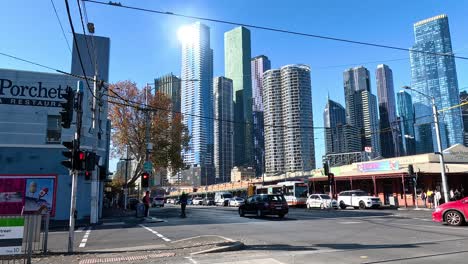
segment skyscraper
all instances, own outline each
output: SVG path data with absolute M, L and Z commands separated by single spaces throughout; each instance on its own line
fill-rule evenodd
M 463 116 L 464 135 L 464 145 L 467 146 L 468 146 L 468 105 L 463 105 L 461 108 Z M 460 103 L 467 103 L 468 101 L 468 92 L 464 91 L 463 90 L 460 94 Z
M 180 78 L 177 77 L 171 73 L 166 75 L 165 75 L 155 79 L 155 84 L 156 90 L 165 95 L 169 98 L 171 99 L 172 109 L 173 112 L 181 112 L 181 82 Z
M 263 89 L 263 93 L 265 112 L 264 116 L 265 120 L 265 139 L 266 151 L 265 155 L 266 163 L 266 173 L 273 174 L 288 172 L 303 171 L 307 171 L 315 168 L 314 139 L 310 75 L 310 70 L 308 66 L 304 65 L 287 65 L 278 70 L 269 70 L 264 73 Z
M 251 59 L 252 88 L 252 93 L 253 129 L 253 136 L 254 158 L 254 165 L 256 173 L 256 177 L 262 175 L 264 170 L 264 157 L 265 153 L 264 136 L 264 119 L 263 96 L 262 97 L 263 89 L 262 85 L 263 77 L 263 73 L 271 68 L 271 64 L 269 58 L 263 55 L 261 55 Z
M 381 155 L 385 158 L 395 157 L 400 155 L 399 130 L 399 126 L 396 121 L 396 105 L 394 93 L 393 78 L 392 70 L 386 64 L 379 64 L 376 71 L 377 91 L 379 105 L 380 123 L 380 129 Z
M 213 119 L 213 52 L 210 46 L 210 28 L 197 21 L 196 23 L 182 27 L 179 33 L 181 37 L 182 51 L 182 67 L 181 80 L 196 80 L 194 81 L 183 81 L 181 87 L 181 111 L 183 114 L 183 123 L 187 126 L 190 137 L 189 149 L 183 152 L 184 162 L 192 168 L 200 168 L 193 171 L 199 172 L 193 175 L 193 184 L 203 184 L 213 182 L 213 130 L 214 126 Z
M 344 71 L 344 86 L 346 109 L 346 118 L 348 124 L 360 130 L 362 147 L 371 147 L 372 149 L 373 156 L 380 156 L 380 141 L 378 125 L 377 104 L 377 98 L 371 93 L 370 84 L 370 75 L 368 70 L 364 66 L 359 67 L 351 68 Z
M 224 33 L 225 50 L 225 76 L 233 80 L 233 85 L 234 95 L 233 93 L 234 107 L 235 133 L 234 137 L 235 151 L 235 166 L 250 166 L 254 165 L 253 140 L 253 135 L 252 95 L 252 90 L 251 67 L 250 63 L 251 57 L 251 50 L 250 31 L 244 27 L 238 27 L 230 31 Z
M 414 29 L 415 43 L 412 49 L 416 50 L 410 53 L 412 80 L 412 89 L 416 90 L 430 96 L 435 97 L 437 108 L 441 109 L 455 105 L 459 103 L 459 92 L 455 61 L 452 49 L 448 18 L 447 15 L 439 15 L 418 22 L 414 24 Z M 431 133 L 433 131 L 431 102 L 429 98 L 417 93 L 412 93 L 415 110 L 416 129 L 415 132 L 417 153 L 422 153 L 433 152 L 436 147 L 435 133 Z M 444 112 L 444 118 L 440 118 L 440 131 L 443 149 L 458 143 L 463 144 L 463 130 L 459 129 L 463 126 L 460 108 L 455 108 Z M 416 51 L 423 51 L 430 53 L 414 52 Z M 444 55 L 438 55 L 433 53 L 446 54 Z
M 362 150 L 360 131 L 355 127 L 346 124 L 346 116 L 344 107 L 340 104 L 332 100 L 328 99 L 324 112 L 325 141 L 325 154 L 332 154 L 354 152 L 358 152 Z
M 233 123 L 228 121 L 234 120 L 233 97 L 233 93 L 232 80 L 224 77 L 216 77 L 213 84 L 214 88 L 214 156 L 215 178 L 215 183 L 229 182 L 231 178 L 231 169 L 233 168 L 234 142 L 234 136 Z
M 402 144 L 403 148 L 402 155 L 412 155 L 416 154 L 415 138 L 414 121 L 414 115 L 412 99 L 410 94 L 403 90 L 398 92 L 397 96 L 398 112 L 400 117 L 400 121 Z

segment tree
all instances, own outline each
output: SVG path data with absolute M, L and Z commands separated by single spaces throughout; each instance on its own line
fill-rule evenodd
M 150 154 L 150 159 L 153 164 L 153 171 L 161 169 L 170 168 L 175 173 L 184 167 L 183 159 L 181 154 L 188 146 L 189 139 L 187 127 L 182 124 L 182 118 L 181 114 L 172 112 L 171 103 L 171 99 L 159 92 L 152 94 L 148 86 L 139 90 L 134 82 L 128 81 L 121 81 L 109 86 L 109 116 L 112 126 L 111 136 L 112 140 L 112 155 L 115 157 L 125 157 L 128 149 L 128 155 L 136 161 L 136 168 L 133 173 L 129 178 L 129 183 L 133 183 L 143 172 L 143 166 L 146 159 L 146 131 L 147 125 L 150 125 L 149 130 L 149 141 L 153 146 L 153 150 Z M 144 104 L 148 101 L 148 107 Z M 147 114 L 149 122 L 146 121 Z M 146 94 L 148 95 L 147 101 Z

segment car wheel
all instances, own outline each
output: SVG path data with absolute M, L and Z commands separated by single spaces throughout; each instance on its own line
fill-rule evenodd
M 323 203 L 320 204 L 320 209 L 325 209 L 325 207 Z
M 311 207 L 309 203 L 308 202 L 307 205 L 307 209 L 309 209 L 310 211 Z
M 263 217 L 263 214 L 261 210 L 259 209 L 257 209 L 257 217 Z
M 240 217 L 244 217 L 245 215 L 245 213 L 243 209 L 241 208 L 239 208 L 239 213 Z
M 463 224 L 463 217 L 459 212 L 455 211 L 448 211 L 445 215 L 445 221 L 448 225 L 455 226 L 459 226 Z
M 360 201 L 359 204 L 359 209 L 364 210 L 366 207 L 365 203 L 362 201 Z
M 278 214 L 278 217 L 281 219 L 283 219 L 285 215 L 283 214 Z
M 340 208 L 344 210 L 345 208 L 346 210 L 346 206 L 347 207 L 343 201 L 340 201 Z

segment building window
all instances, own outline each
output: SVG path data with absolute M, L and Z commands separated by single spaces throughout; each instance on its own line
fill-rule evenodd
M 57 144 L 61 142 L 61 123 L 60 116 L 50 115 L 47 118 L 47 129 L 46 142 L 49 143 L 53 144 Z

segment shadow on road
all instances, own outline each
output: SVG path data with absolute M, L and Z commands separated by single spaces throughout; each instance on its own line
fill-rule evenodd
M 284 244 L 264 244 L 260 245 L 247 245 L 243 248 L 246 250 L 256 250 L 275 251 L 306 251 L 317 250 L 317 248 L 310 246 L 296 246 Z

